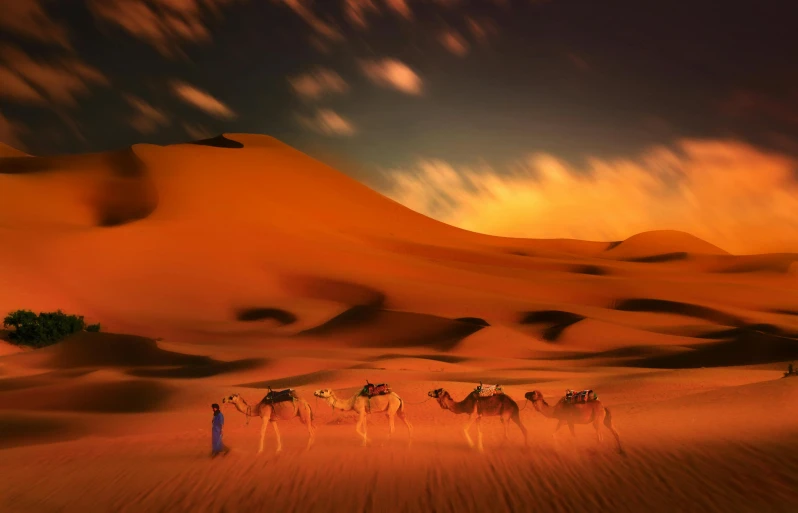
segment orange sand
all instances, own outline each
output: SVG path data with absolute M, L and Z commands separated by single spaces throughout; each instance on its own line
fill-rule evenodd
M 798 401 L 798 379 L 780 379 L 786 364 L 798 355 L 798 254 L 734 256 L 687 234 L 666 231 L 641 234 L 620 243 L 496 238 L 463 231 L 417 214 L 273 139 L 261 136 L 226 134 L 244 148 L 136 145 L 128 152 L 42 159 L 1 152 L 0 170 L 0 314 L 19 308 L 78 312 L 110 333 L 82 334 L 40 351 L 21 351 L 0 339 L 0 496 L 7 511 L 725 511 L 792 511 L 798 498 Z M 246 427 L 244 416 L 226 407 L 225 439 L 233 452 L 210 462 L 210 404 L 235 391 L 255 403 L 268 386 L 296 388 L 315 411 L 318 428 L 315 448 L 303 453 L 307 433 L 298 421 L 280 423 L 284 452 L 274 455 L 274 431 L 268 433 L 265 453 L 257 455 L 258 420 Z M 529 452 L 514 425 L 505 445 L 497 418 L 483 421 L 485 454 L 468 449 L 460 428 L 465 421 L 428 400 L 426 391 L 444 386 L 459 400 L 479 382 L 500 382 L 522 408 L 521 416 L 531 435 Z M 360 448 L 352 414 L 335 413 L 312 396 L 313 390 L 329 386 L 345 397 L 366 381 L 390 383 L 403 400 L 416 433 L 410 449 L 401 423 L 393 440 L 387 442 L 387 420 L 379 415 L 371 419 L 372 447 Z M 591 426 L 577 426 L 574 441 L 565 429 L 552 440 L 555 421 L 541 416 L 522 397 L 533 389 L 556 401 L 566 388 L 593 388 L 611 412 L 628 454 L 615 454 L 609 439 L 597 447 Z

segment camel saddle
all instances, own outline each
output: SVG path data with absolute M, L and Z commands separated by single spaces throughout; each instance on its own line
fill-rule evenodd
M 384 383 L 382 384 L 372 384 L 367 381 L 367 385 L 362 388 L 361 394 L 367 397 L 371 397 L 379 395 L 385 395 L 391 393 L 390 385 Z
M 265 397 L 262 402 L 269 404 L 291 401 L 296 398 L 295 391 L 291 388 L 277 391 L 270 391 Z
M 566 391 L 565 402 L 572 404 L 582 404 L 599 399 L 593 390 L 586 389 L 578 392 L 571 390 Z
M 497 384 L 493 385 L 485 385 L 480 382 L 480 385 L 475 388 L 474 392 L 476 392 L 479 397 L 488 397 L 499 394 L 503 394 L 503 390 L 501 385 Z

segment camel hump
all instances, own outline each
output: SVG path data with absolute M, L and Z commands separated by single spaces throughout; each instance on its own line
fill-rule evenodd
M 367 397 L 371 397 L 379 395 L 386 395 L 391 393 L 392 391 L 389 385 L 385 383 L 379 384 L 372 384 L 367 381 L 367 385 L 363 387 L 360 394 Z
M 297 397 L 295 389 L 287 389 L 276 391 L 271 391 L 264 397 L 263 402 L 271 404 L 289 401 L 299 398 Z
M 501 385 L 497 384 L 491 385 L 486 385 L 481 382 L 480 381 L 480 385 L 475 388 L 474 391 L 479 397 L 488 397 L 504 393 Z

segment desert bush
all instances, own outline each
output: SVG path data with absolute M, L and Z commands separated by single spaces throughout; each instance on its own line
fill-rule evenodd
M 9 340 L 18 345 L 25 345 L 35 347 L 43 347 L 53 344 L 74 333 L 84 330 L 86 325 L 82 316 L 70 315 L 59 310 L 55 312 L 40 312 L 37 316 L 34 312 L 27 310 L 20 310 L 9 313 L 3 320 L 4 327 L 14 328 L 9 334 Z M 97 331 L 99 331 L 99 324 L 97 324 Z
M 95 324 L 87 325 L 85 329 L 88 332 L 100 332 L 101 330 L 101 325 L 102 324 L 99 323 Z

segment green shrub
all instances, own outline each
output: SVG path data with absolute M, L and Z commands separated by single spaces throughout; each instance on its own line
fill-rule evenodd
M 100 332 L 101 330 L 101 325 L 102 324 L 99 323 L 95 324 L 87 325 L 85 329 L 88 332 Z
M 53 344 L 74 333 L 84 330 L 86 325 L 82 316 L 68 315 L 59 310 L 55 312 L 42 312 L 37 315 L 30 310 L 18 310 L 7 315 L 3 321 L 4 327 L 14 328 L 9 334 L 10 341 L 18 345 L 25 345 L 35 347 L 43 347 Z M 99 331 L 99 324 L 97 324 L 97 331 Z

